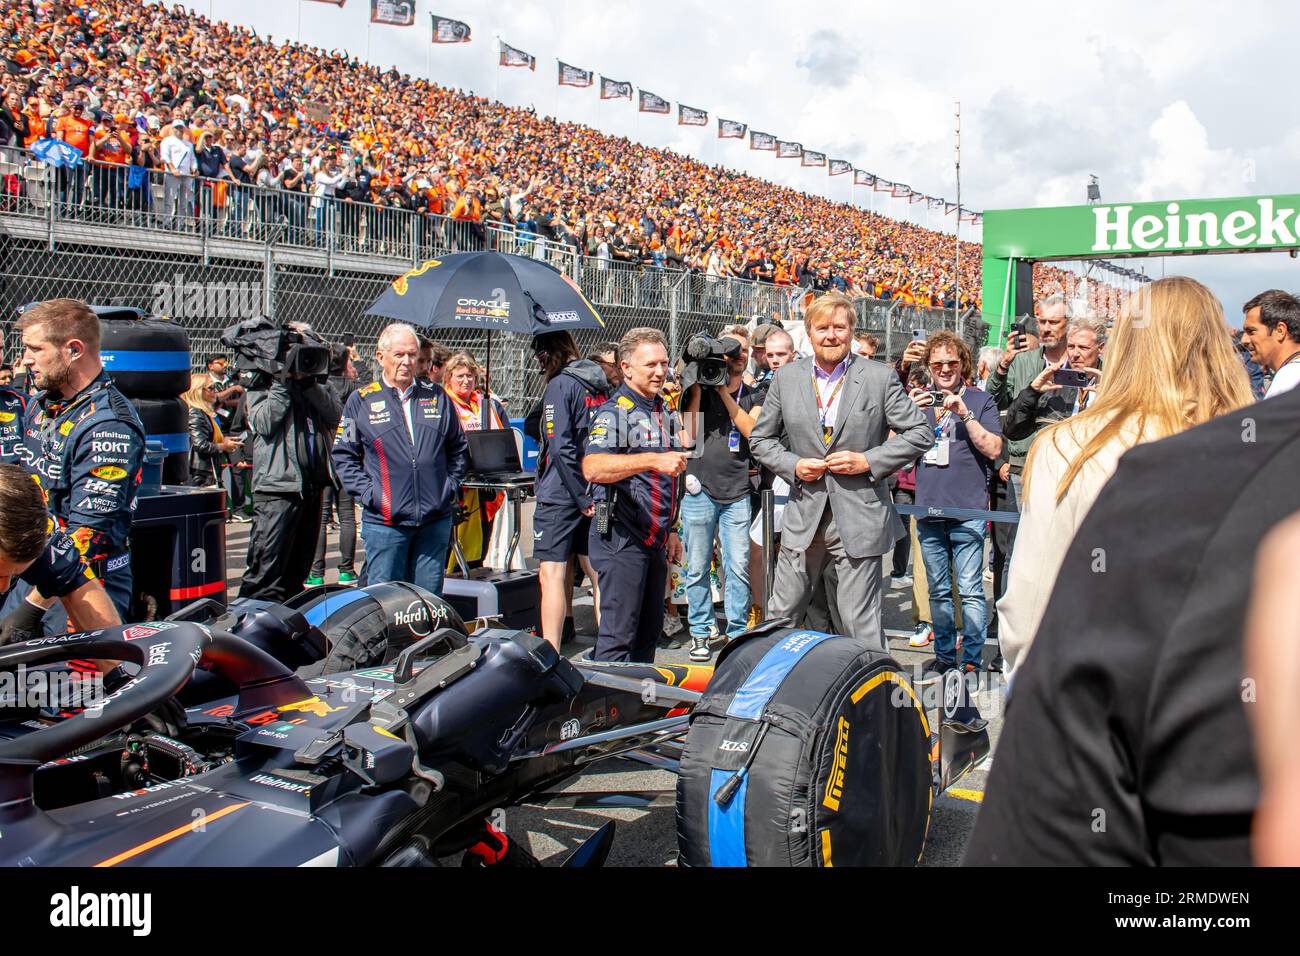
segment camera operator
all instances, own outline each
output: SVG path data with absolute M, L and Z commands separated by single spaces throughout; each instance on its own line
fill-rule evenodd
M 329 459 L 331 439 L 339 423 L 341 411 L 337 397 L 316 378 L 293 366 L 291 353 L 280 360 L 284 368 L 265 385 L 266 375 L 246 395 L 247 425 L 252 438 L 253 527 L 240 597 L 282 601 L 301 592 L 313 560 L 321 516 L 321 490 L 332 481 Z M 300 336 L 310 328 L 292 323 L 289 328 Z
M 594 414 L 608 399 L 610 388 L 604 372 L 596 362 L 578 359 L 578 348 L 570 332 L 560 331 L 541 334 L 533 339 L 534 354 L 543 370 L 546 382 L 541 407 L 541 452 L 538 459 L 537 504 L 534 520 L 534 558 L 539 561 L 543 637 L 559 650 L 562 641 L 573 636 L 572 596 L 574 556 L 591 579 L 596 608 L 600 608 L 599 579 L 588 557 L 590 518 L 595 509 L 581 463 Z
M 918 507 L 982 510 L 988 509 L 990 472 L 1004 445 L 997 405 L 987 393 L 964 383 L 975 376 L 971 352 L 967 343 L 949 331 L 939 331 L 929 338 L 924 362 L 932 378 L 933 389 L 916 388 L 908 395 L 924 411 L 934 442 L 917 465 L 915 499 Z M 938 517 L 919 517 L 917 529 L 926 576 L 934 631 L 935 659 L 926 665 L 927 672 L 938 674 L 957 667 L 954 615 L 954 578 L 961 605 L 962 628 L 962 671 L 980 671 L 987 624 L 983 577 L 985 520 Z
M 754 389 L 742 381 L 748 362 L 748 340 L 732 328 L 715 346 L 725 352 L 725 385 L 701 385 L 697 380 L 702 373 L 699 362 L 687 362 L 682 369 L 683 399 L 681 409 L 686 432 L 697 453 L 688 460 L 681 514 L 687 564 L 686 589 L 691 642 L 690 659 L 701 663 L 710 659 L 710 643 L 720 637 L 715 621 L 710 578 L 715 536 L 720 538 L 728 639 L 746 631 L 750 611 L 749 552 L 749 528 L 751 520 L 749 436 L 756 422 Z
M 22 463 L 42 487 L 50 511 L 59 528 L 67 532 L 85 562 L 101 582 L 121 616 L 128 615 L 133 593 L 129 546 L 132 513 L 144 455 L 145 432 L 133 407 L 111 382 L 100 359 L 100 320 L 83 301 L 57 298 L 40 304 L 24 313 L 17 324 L 25 347 L 23 362 L 40 391 L 28 404 L 24 425 Z M 64 615 L 57 609 L 47 620 L 47 628 L 62 629 Z
M 1004 435 L 1009 441 L 1030 440 L 1044 427 L 1072 416 L 1086 409 L 1095 392 L 1095 385 L 1100 375 L 1102 353 L 1105 346 L 1107 332 L 1105 320 L 1091 316 L 1076 316 L 1067 322 L 1066 339 L 1066 356 L 1059 361 L 1049 362 L 1033 381 L 1018 394 L 1006 410 L 1003 426 Z M 1072 369 L 1091 376 L 1093 384 L 1081 387 L 1056 384 L 1053 380 L 1054 374 L 1064 368 Z
M 670 368 L 666 341 L 660 330 L 642 327 L 630 330 L 619 343 L 620 368 L 625 380 L 599 410 L 591 426 L 582 467 L 584 477 L 594 484 L 595 511 L 589 539 L 589 556 L 601 582 L 598 642 L 592 656 L 595 660 L 652 662 L 665 611 L 664 598 L 669 562 L 679 560 L 682 546 L 672 530 L 686 458 L 676 416 L 666 408 L 660 393 Z

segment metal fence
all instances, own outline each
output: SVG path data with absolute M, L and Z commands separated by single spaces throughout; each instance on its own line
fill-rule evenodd
M 307 322 L 329 339 L 353 332 L 364 355 L 371 353 L 383 321 L 362 314 L 387 283 L 414 264 L 449 252 L 489 249 L 543 259 L 572 277 L 603 316 L 605 329 L 576 333 L 583 352 L 645 324 L 664 330 L 675 355 L 693 333 L 718 333 L 723 325 L 799 317 L 806 290 L 580 256 L 575 249 L 516 228 L 500 228 L 396 209 L 190 178 L 191 191 L 153 170 L 133 188 L 127 167 L 88 166 L 73 171 L 52 168 L 15 149 L 0 150 L 0 320 L 5 332 L 5 361 L 16 361 L 18 344 L 10 328 L 17 306 L 62 295 L 101 304 L 131 305 L 173 318 L 189 330 L 196 367 L 207 354 L 230 352 L 219 342 L 222 330 L 252 315 Z M 979 317 L 859 298 L 857 325 L 879 336 L 885 356 L 898 356 L 915 328 L 956 330 L 976 346 L 984 342 L 984 325 Z M 541 385 L 525 339 L 507 335 L 493 338 L 491 387 L 522 415 L 540 398 Z M 453 349 L 466 348 L 483 358 L 485 338 L 478 330 L 438 330 L 437 338 Z

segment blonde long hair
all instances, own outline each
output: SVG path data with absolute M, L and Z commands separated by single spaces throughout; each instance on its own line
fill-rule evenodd
M 1138 436 L 1134 444 L 1165 438 L 1253 402 L 1248 375 L 1224 330 L 1225 320 L 1221 303 L 1206 286 L 1189 277 L 1173 276 L 1147 284 L 1128 297 L 1106 346 L 1105 371 L 1094 400 L 1082 413 L 1047 427 L 1037 438 L 1026 465 L 1026 486 L 1036 450 L 1048 439 L 1059 452 L 1060 429 L 1068 426 L 1078 439 L 1078 448 L 1057 488 L 1056 499 L 1059 503 L 1082 468 L 1105 446 L 1130 431 Z
M 213 405 L 206 400 L 204 393 L 212 378 L 206 373 L 191 374 L 190 388 L 181 396 L 189 407 L 199 408 L 210 415 L 214 413 Z

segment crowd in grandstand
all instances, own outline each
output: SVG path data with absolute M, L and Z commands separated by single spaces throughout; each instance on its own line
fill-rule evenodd
M 457 221 L 480 243 L 490 226 L 511 227 L 570 246 L 580 254 L 640 268 L 674 268 L 927 306 L 954 306 L 955 237 L 695 160 L 367 64 L 344 52 L 273 42 L 244 27 L 215 23 L 181 9 L 121 0 L 0 0 L 0 65 L 4 66 L 0 146 L 30 147 L 44 137 L 62 138 L 82 154 L 88 165 L 60 175 L 64 201 L 139 210 L 155 208 L 150 179 L 166 178 L 165 215 L 182 229 L 195 215 L 219 218 L 233 233 L 255 216 L 309 229 L 382 232 L 386 210 L 399 209 Z M 976 243 L 961 244 L 960 306 L 979 308 L 980 250 Z M 1036 270 L 1040 293 L 1063 289 L 1076 279 L 1069 272 L 1047 267 Z M 344 202 L 342 221 L 325 223 L 325 198 Z M 1094 302 L 1112 314 L 1118 302 Z M 1092 282 L 1092 297 L 1107 288 Z

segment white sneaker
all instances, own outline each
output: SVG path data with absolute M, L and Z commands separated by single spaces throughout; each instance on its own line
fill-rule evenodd
M 913 583 L 912 575 L 904 574 L 899 576 L 891 576 L 890 581 L 892 588 L 897 590 L 911 587 Z
M 662 630 L 664 635 L 668 637 L 674 636 L 683 630 L 683 626 L 681 617 L 677 615 L 665 615 Z
M 933 630 L 931 625 L 924 623 L 918 623 L 915 628 L 913 634 L 909 640 L 909 646 L 914 647 L 925 647 L 929 645 L 933 638 Z

